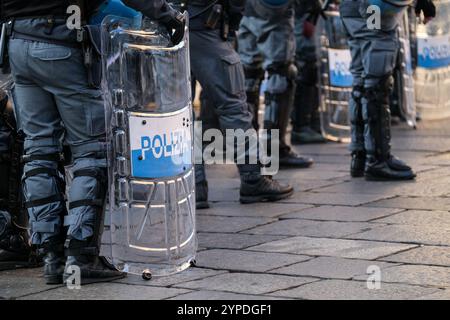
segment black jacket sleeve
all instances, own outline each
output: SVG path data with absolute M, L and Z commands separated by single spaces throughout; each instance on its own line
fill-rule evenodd
M 126 5 L 136 10 L 142 12 L 146 16 L 152 19 L 157 20 L 164 22 L 169 20 L 176 15 L 176 10 L 171 7 L 165 0 L 122 0 Z

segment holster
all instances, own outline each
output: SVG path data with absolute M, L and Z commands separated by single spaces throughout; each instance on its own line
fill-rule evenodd
M 89 86 L 96 89 L 100 88 L 102 76 L 101 44 L 101 26 L 97 25 L 86 25 L 81 28 L 77 33 L 77 41 L 81 43 L 83 53 L 84 63 L 87 71 L 88 83 Z

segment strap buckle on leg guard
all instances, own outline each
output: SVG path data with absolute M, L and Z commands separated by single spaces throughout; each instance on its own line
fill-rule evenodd
M 64 161 L 64 158 L 62 154 L 60 153 L 55 153 L 51 154 L 31 155 L 23 155 L 21 161 L 22 159 L 22 163 L 27 163 L 38 160 L 45 161 L 60 162 Z
M 54 241 L 47 242 L 40 245 L 33 245 L 32 247 L 33 251 L 35 251 L 38 257 L 41 257 L 50 252 L 52 252 L 59 253 L 64 251 L 64 246 L 62 242 L 56 241 L 52 240 Z
M 82 241 L 75 239 L 71 239 L 67 238 L 65 242 L 64 247 L 65 256 L 98 256 L 100 252 L 99 248 L 96 246 L 91 245 L 91 241 Z

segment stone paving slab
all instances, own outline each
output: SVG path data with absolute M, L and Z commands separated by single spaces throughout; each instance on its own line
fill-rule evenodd
M 149 281 L 143 280 L 141 276 L 133 275 L 128 275 L 126 278 L 115 281 L 115 283 L 120 283 L 134 285 L 144 286 L 167 287 L 180 283 L 185 282 L 201 279 L 203 279 L 225 273 L 228 271 L 222 270 L 214 270 L 203 268 L 194 268 L 196 267 L 185 270 L 184 272 L 178 273 L 174 275 L 162 277 L 154 277 Z
M 373 227 L 379 224 L 371 224 L 363 222 L 346 222 L 324 221 L 318 221 L 295 219 L 286 219 L 244 231 L 244 233 L 251 234 L 278 235 L 303 236 L 329 237 L 333 238 L 337 238 L 361 232 L 365 230 L 369 230 Z
M 418 197 L 435 196 L 444 196 L 449 193 L 448 186 L 450 183 L 450 177 L 446 177 L 439 180 L 414 181 L 400 182 L 393 182 L 388 185 L 383 182 L 371 182 L 363 179 L 356 181 L 351 181 L 331 186 L 315 189 L 314 190 L 315 192 L 344 194 L 344 198 L 348 194 L 352 194 L 357 193 L 361 194 L 384 195 L 388 194 L 392 196 L 414 196 Z
M 288 236 L 257 235 L 242 234 L 232 233 L 199 233 L 198 236 L 199 246 L 204 248 L 231 249 L 242 249 L 268 242 L 285 238 Z
M 435 265 L 449 267 L 450 265 L 450 247 L 428 246 L 421 246 L 407 251 L 385 257 L 380 260 L 384 260 L 382 261 L 400 262 L 412 264 L 422 264 Z
M 450 290 L 446 289 L 443 289 L 431 294 L 420 297 L 414 300 L 450 300 Z
M 441 288 L 450 288 L 450 268 L 433 266 L 409 265 L 400 265 L 385 269 L 381 271 L 381 282 L 396 283 L 412 284 L 424 286 L 431 286 Z M 368 276 L 359 276 L 354 278 L 360 280 L 366 280 Z
M 443 211 L 450 208 L 450 198 L 436 197 L 396 197 L 391 199 L 386 199 L 370 203 L 366 206 L 374 207 L 397 208 L 409 209 L 426 210 L 439 210 Z
M 235 271 L 258 272 L 264 272 L 284 266 L 311 259 L 310 257 L 306 256 L 275 253 L 252 252 L 248 252 L 240 250 L 230 250 L 214 249 L 212 250 L 202 251 L 197 256 L 197 265 L 200 267 Z
M 290 275 L 316 277 L 330 279 L 347 279 L 349 280 L 357 276 L 364 275 L 367 277 L 367 271 L 369 267 L 375 265 L 381 269 L 381 270 L 398 265 L 398 264 L 366 260 L 349 259 L 330 257 L 318 257 L 305 262 L 301 262 L 289 266 L 271 270 L 271 273 Z
M 42 268 L 36 268 L 32 269 L 22 269 L 14 271 L 2 271 L 0 274 L 0 299 L 16 299 L 16 298 L 32 294 L 39 294 L 44 296 L 44 292 L 45 292 L 62 286 L 52 286 L 46 285 L 42 273 Z
M 444 226 L 428 225 L 422 225 L 418 226 L 414 225 L 388 225 L 386 226 L 379 226 L 367 231 L 349 236 L 346 238 L 356 239 L 398 242 L 435 245 L 450 245 L 450 229 Z
M 275 297 L 264 295 L 253 295 L 230 293 L 226 292 L 214 291 L 200 290 L 180 295 L 173 298 L 167 300 L 195 300 L 199 301 L 214 300 L 241 300 L 239 301 L 246 300 L 244 301 L 251 300 L 285 300 L 285 298 Z
M 428 181 L 426 182 L 442 179 L 448 178 L 450 176 L 450 172 L 448 167 L 439 167 L 436 169 L 430 170 L 422 173 L 416 177 L 416 181 L 422 182 L 424 181 Z
M 249 273 L 229 273 L 202 280 L 194 281 L 179 284 L 174 287 L 191 289 L 221 291 L 254 295 L 257 294 L 265 294 L 280 290 L 298 286 L 318 280 L 310 278 L 283 276 L 267 274 Z
M 450 211 L 437 211 L 415 210 L 407 210 L 391 216 L 376 220 L 376 222 L 382 223 L 393 224 L 409 225 L 426 226 L 435 226 L 440 229 L 444 226 L 448 229 L 450 226 Z
M 420 137 L 408 136 L 406 137 L 401 137 L 393 139 L 392 142 L 393 149 L 398 150 L 402 150 L 409 151 L 413 150 L 418 151 L 450 151 L 450 142 L 448 137 Z
M 373 241 L 334 239 L 322 238 L 299 237 L 293 237 L 275 241 L 249 248 L 246 250 L 299 254 L 315 256 L 329 256 L 346 258 L 365 259 L 372 260 L 417 247 L 416 245 Z
M 284 203 L 299 203 L 303 204 L 324 205 L 338 205 L 357 206 L 373 202 L 390 197 L 390 195 L 364 194 L 346 194 L 306 192 L 296 192 L 293 196 L 289 198 L 281 201 Z
M 39 294 L 35 294 L 20 298 L 26 300 L 64 300 L 68 299 L 73 300 L 159 300 L 177 296 L 189 292 L 189 290 L 168 288 L 133 285 L 128 285 L 117 283 L 105 283 L 99 284 L 82 286 L 80 290 L 76 289 L 71 290 L 66 287 L 63 287 L 46 292 L 45 295 Z
M 339 178 L 332 180 L 308 180 L 300 178 L 298 179 L 283 178 L 275 177 L 280 183 L 287 184 L 291 185 L 294 189 L 295 192 L 302 192 L 320 190 L 323 188 L 336 185 L 336 184 L 340 184 L 347 180 L 344 178 Z
M 223 202 L 219 203 L 213 203 L 210 209 L 198 210 L 197 213 L 198 216 L 217 216 L 240 217 L 260 217 L 271 218 L 280 216 L 280 215 L 296 211 L 312 207 L 311 205 L 299 204 L 273 203 L 260 203 L 248 205 L 243 205 L 239 203 L 227 202 Z
M 248 229 L 253 228 L 257 226 L 267 224 L 276 220 L 268 218 L 250 217 L 233 217 L 215 216 L 197 215 L 197 230 L 200 232 L 229 232 L 229 233 L 242 231 Z
M 440 292 L 435 288 L 426 288 L 417 286 L 398 284 L 382 284 L 380 290 L 369 290 L 365 281 L 330 280 L 323 280 L 321 281 L 312 283 L 296 288 L 276 292 L 271 294 L 277 296 L 315 300 L 319 299 L 330 300 L 366 300 L 413 299 Z
M 280 171 L 277 175 L 277 178 L 285 179 L 289 179 L 293 181 L 302 179 L 309 180 L 334 180 L 340 178 L 349 177 L 348 171 L 344 172 L 333 170 L 321 170 L 318 164 L 318 170 L 305 169 L 299 170 L 301 169 L 288 169 Z
M 341 206 L 331 206 L 325 205 L 302 210 L 302 211 L 285 214 L 280 217 L 282 219 L 305 219 L 316 220 L 331 221 L 354 222 L 366 222 L 370 220 L 378 219 L 384 217 L 389 216 L 402 211 L 402 209 L 382 208 L 357 207 Z M 379 221 L 384 222 L 381 220 L 376 220 Z

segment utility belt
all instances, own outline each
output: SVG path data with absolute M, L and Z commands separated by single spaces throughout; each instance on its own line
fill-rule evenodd
M 88 85 L 92 88 L 100 88 L 102 74 L 101 73 L 101 32 L 100 25 L 91 25 L 85 24 L 79 29 L 68 33 L 74 36 L 63 39 L 59 39 L 54 36 L 58 33 L 54 32 L 55 27 L 63 27 L 67 28 L 66 24 L 66 20 L 58 17 L 28 17 L 26 18 L 13 18 L 8 20 L 2 24 L 0 43 L 0 67 L 4 70 L 9 68 L 9 60 L 7 47 L 9 39 L 20 39 L 24 40 L 48 43 L 82 50 L 84 63 L 87 71 Z M 33 33 L 27 33 L 17 30 L 14 26 L 17 21 L 30 20 L 33 19 L 46 19 L 46 23 L 43 34 Z
M 215 30 L 219 29 L 221 32 L 221 37 L 226 41 L 230 35 L 230 31 L 237 30 L 237 26 L 232 25 L 229 12 L 228 0 L 176 0 L 170 2 L 177 6 L 180 11 L 188 10 L 189 7 L 193 8 L 189 18 L 191 26 L 200 26 L 205 29 Z

